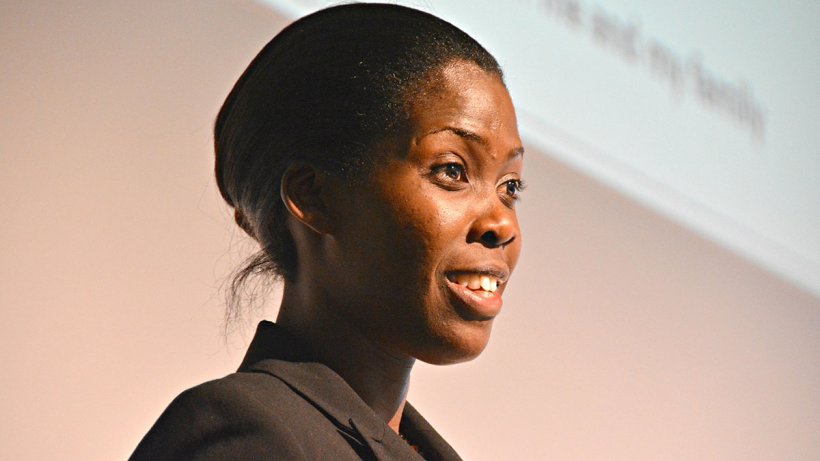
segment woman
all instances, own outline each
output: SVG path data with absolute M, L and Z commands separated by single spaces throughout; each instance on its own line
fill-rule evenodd
M 235 282 L 264 270 L 284 280 L 283 298 L 276 324 L 263 321 L 238 372 L 183 392 L 166 410 L 135 451 L 131 459 L 459 459 L 455 452 L 405 400 L 414 360 L 443 365 L 473 359 L 485 348 L 505 287 L 520 251 L 521 238 L 514 208 L 521 186 L 522 150 L 513 108 L 496 60 L 458 28 L 428 14 L 395 5 L 355 4 L 323 9 L 288 26 L 261 51 L 235 85 L 217 117 L 215 133 L 217 183 L 224 198 L 234 209 L 236 221 L 263 249 Z

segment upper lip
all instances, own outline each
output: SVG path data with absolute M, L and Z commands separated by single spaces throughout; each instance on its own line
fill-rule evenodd
M 493 264 L 481 264 L 476 266 L 449 270 L 445 271 L 445 276 L 450 282 L 455 282 L 455 276 L 464 274 L 477 275 L 483 275 L 490 276 L 498 280 L 499 285 L 500 284 L 506 283 L 509 278 L 510 272 L 509 268 L 505 265 Z

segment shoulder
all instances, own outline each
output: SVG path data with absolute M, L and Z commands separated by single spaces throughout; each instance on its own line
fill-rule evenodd
M 240 419 L 253 420 L 260 418 L 268 419 L 276 413 L 305 405 L 295 398 L 296 394 L 289 385 L 277 378 L 263 373 L 249 372 L 237 372 L 220 379 L 201 384 L 183 392 L 171 402 L 166 413 L 180 412 L 192 416 L 203 417 L 211 421 Z
M 300 429 L 294 420 L 298 421 L 300 414 L 310 413 L 309 405 L 299 398 L 288 385 L 272 376 L 259 373 L 234 373 L 223 378 L 202 384 L 185 391 L 173 400 L 141 442 L 132 456 L 132 460 L 194 459 L 260 459 L 275 456 L 287 459 L 297 459 L 304 458 L 297 433 Z

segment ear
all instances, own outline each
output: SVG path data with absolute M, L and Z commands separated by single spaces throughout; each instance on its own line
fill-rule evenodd
M 329 208 L 325 198 L 332 181 L 328 174 L 308 164 L 296 163 L 288 166 L 282 176 L 280 188 L 280 196 L 286 208 L 294 218 L 318 234 L 326 234 L 331 233 L 333 220 L 329 214 Z

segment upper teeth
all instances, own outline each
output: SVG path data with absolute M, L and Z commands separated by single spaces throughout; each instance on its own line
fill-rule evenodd
M 476 290 L 481 289 L 488 292 L 496 292 L 499 282 L 497 278 L 488 275 L 468 274 L 459 274 L 454 277 L 456 282 L 461 285 L 467 287 L 472 290 Z

